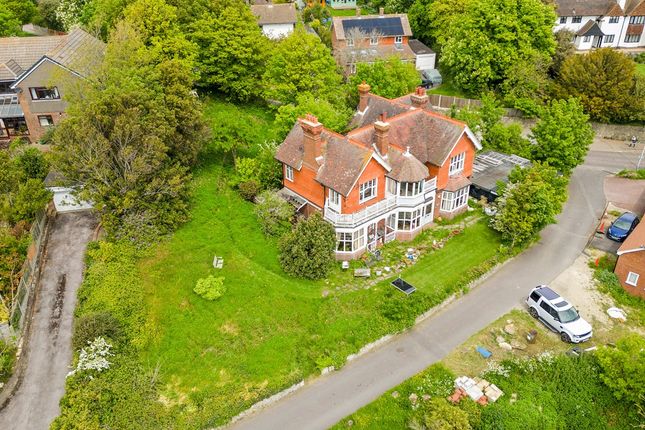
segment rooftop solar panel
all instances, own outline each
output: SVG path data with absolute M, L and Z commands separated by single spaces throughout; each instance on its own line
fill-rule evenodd
M 558 298 L 561 296 L 555 292 L 548 287 L 545 286 L 540 288 L 540 293 L 545 299 L 549 300 L 553 300 Z
M 343 20 L 343 27 L 346 34 L 353 29 L 357 29 L 369 36 L 374 30 L 384 36 L 402 36 L 404 33 L 400 17 L 380 17 L 378 18 L 355 19 L 351 20 Z

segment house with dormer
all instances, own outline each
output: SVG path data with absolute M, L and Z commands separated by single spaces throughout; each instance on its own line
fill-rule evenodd
M 300 211 L 306 215 L 315 212 L 321 212 L 324 218 L 335 227 L 337 238 L 336 255 L 338 259 L 352 259 L 394 239 L 411 240 L 438 217 L 450 218 L 466 210 L 475 153 L 481 146 L 478 140 L 465 123 L 431 111 L 424 88 L 418 88 L 415 93 L 393 100 L 371 94 L 369 85 L 362 83 L 359 87 L 360 102 L 352 122 L 353 130 L 343 135 L 327 129 L 312 115 L 299 119 L 277 151 L 276 158 L 283 166 L 283 193 L 299 203 Z
M 335 59 L 346 75 L 356 73 L 356 64 L 361 63 L 371 63 L 378 59 L 386 59 L 392 56 L 397 56 L 404 61 L 414 63 L 416 58 L 414 51 L 410 48 L 409 43 L 412 33 L 408 19 L 407 14 L 384 14 L 382 7 L 378 15 L 352 16 L 339 16 L 333 17 L 331 33 L 332 50 Z
M 556 11 L 558 16 L 554 28 L 555 32 L 565 29 L 574 32 L 573 42 L 577 50 L 586 50 L 607 47 L 628 49 L 632 48 L 636 49 L 645 47 L 645 0 L 556 0 Z
M 0 141 L 8 141 L 16 137 L 20 137 L 36 142 L 54 125 L 61 120 L 66 109 L 64 97 L 63 81 L 85 77 L 101 60 L 105 44 L 77 27 L 67 34 L 31 37 L 12 37 L 0 38 Z

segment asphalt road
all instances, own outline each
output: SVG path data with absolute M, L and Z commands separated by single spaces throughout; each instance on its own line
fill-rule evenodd
M 84 257 L 86 246 L 92 235 L 95 224 L 94 218 L 86 213 L 57 215 L 52 225 L 46 250 L 46 257 L 41 274 L 39 288 L 36 295 L 29 333 L 26 343 L 26 364 L 21 383 L 7 404 L 0 412 L 0 429 L 23 430 L 47 430 L 51 422 L 60 413 L 59 402 L 64 393 L 66 375 L 72 358 L 71 338 L 74 308 L 76 304 L 76 292 L 81 283 L 84 269 Z
M 274 404 L 233 424 L 230 428 L 259 430 L 326 429 L 395 386 L 443 358 L 450 351 L 489 324 L 515 307 L 521 306 L 528 290 L 535 285 L 550 282 L 571 264 L 580 255 L 602 214 L 606 202 L 603 191 L 603 181 L 608 172 L 614 172 L 636 163 L 633 154 L 606 152 L 590 152 L 585 163 L 574 171 L 569 186 L 569 199 L 558 219 L 558 223 L 548 227 L 542 232 L 540 242 L 510 262 L 472 291 L 425 321 L 381 346 L 347 364 L 342 369 L 319 378 Z

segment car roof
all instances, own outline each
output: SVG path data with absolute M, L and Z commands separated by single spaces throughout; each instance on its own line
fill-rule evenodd
M 622 214 L 621 214 L 618 219 L 623 219 L 627 221 L 634 221 L 632 220 L 636 219 L 636 215 L 630 212 L 626 212 Z
M 560 298 L 560 295 L 548 287 L 543 285 L 536 288 L 536 292 L 537 291 L 547 300 L 552 301 L 557 299 Z

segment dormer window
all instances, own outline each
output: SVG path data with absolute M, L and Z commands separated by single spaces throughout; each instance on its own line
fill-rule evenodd
M 377 36 L 374 36 L 370 37 L 370 45 L 378 45 L 378 38 Z
M 394 41 L 396 45 L 397 44 L 402 44 L 403 42 L 403 37 L 401 36 L 396 36 Z

